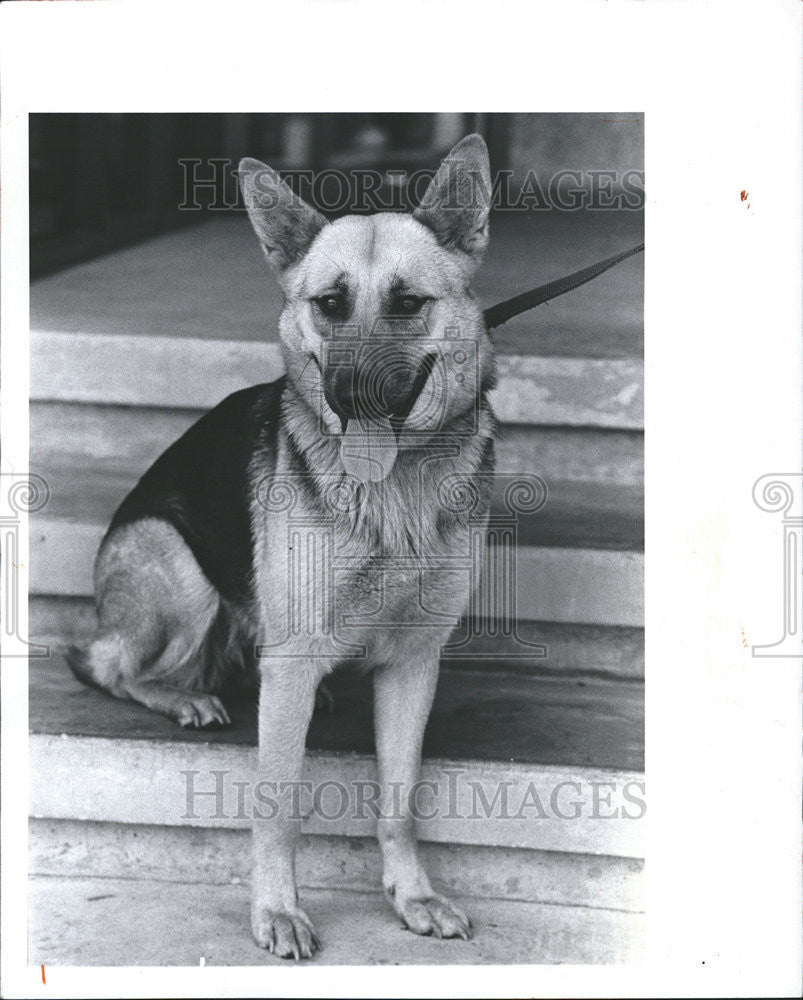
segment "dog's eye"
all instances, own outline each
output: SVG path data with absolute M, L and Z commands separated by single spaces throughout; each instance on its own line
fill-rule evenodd
M 331 295 L 325 295 L 317 298 L 313 300 L 324 315 L 331 318 L 343 317 L 345 314 L 345 301 L 341 296 Z
M 409 295 L 402 295 L 395 299 L 393 305 L 393 313 L 400 315 L 414 315 L 420 310 L 426 300 L 422 297 Z

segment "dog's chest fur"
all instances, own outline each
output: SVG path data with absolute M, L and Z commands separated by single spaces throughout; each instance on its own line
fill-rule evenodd
M 399 629 L 440 624 L 447 632 L 462 613 L 475 580 L 476 548 L 482 545 L 488 508 L 493 457 L 492 418 L 489 410 L 483 410 L 473 433 L 453 434 L 447 444 L 401 452 L 388 479 L 377 483 L 360 483 L 344 474 L 339 457 L 339 442 L 321 434 L 313 414 L 296 406 L 291 398 L 284 401 L 291 431 L 278 434 L 275 474 L 259 483 L 255 465 L 251 469 L 256 486 L 252 508 L 254 551 L 254 588 L 270 638 L 298 649 L 326 645 L 332 631 L 351 642 L 376 644 L 379 626 Z M 307 599 L 315 593 L 314 607 Z

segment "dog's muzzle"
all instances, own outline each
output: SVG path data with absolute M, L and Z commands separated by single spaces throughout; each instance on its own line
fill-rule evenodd
M 436 363 L 437 353 L 427 353 L 422 357 L 420 344 L 413 346 L 386 343 L 379 345 L 354 345 L 351 349 L 338 345 L 329 352 L 324 369 L 323 384 L 325 400 L 340 420 L 343 434 L 340 449 L 340 457 L 345 472 L 363 483 L 384 481 L 394 468 L 399 449 L 399 436 Z
M 323 382 L 324 396 L 329 406 L 340 419 L 344 430 L 349 420 L 374 421 L 389 420 L 397 435 L 421 393 L 437 360 L 436 354 L 428 353 L 422 359 L 419 351 L 414 355 L 410 349 L 384 347 L 379 349 L 342 352 L 343 360 L 338 360 L 335 351 L 327 362 Z

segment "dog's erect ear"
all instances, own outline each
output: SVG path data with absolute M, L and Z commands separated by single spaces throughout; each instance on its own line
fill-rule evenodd
M 272 266 L 280 272 L 300 259 L 306 252 L 317 234 L 327 223 L 324 217 L 295 194 L 273 169 L 255 159 L 245 158 L 240 161 L 238 171 L 244 202 L 254 229 Z
M 461 140 L 448 154 L 439 167 L 413 217 L 432 230 L 441 245 L 445 248 L 461 251 L 478 262 L 488 243 L 488 218 L 491 202 L 491 183 L 489 157 L 484 139 L 479 134 L 472 134 Z

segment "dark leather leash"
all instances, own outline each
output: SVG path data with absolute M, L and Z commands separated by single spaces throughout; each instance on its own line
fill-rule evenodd
M 644 243 L 566 276 L 510 298 L 487 309 L 484 314 L 486 325 L 489 331 L 501 325 L 517 315 L 570 291 L 592 280 L 631 256 L 644 250 Z

